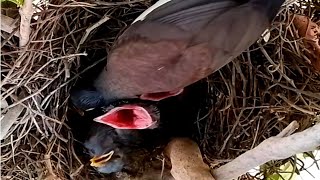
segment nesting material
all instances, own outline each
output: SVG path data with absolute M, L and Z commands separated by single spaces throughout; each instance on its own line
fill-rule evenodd
M 309 52 L 307 52 L 310 57 L 311 61 L 310 63 L 311 63 L 316 70 L 320 72 L 320 44 L 319 40 L 320 34 L 320 26 L 314 22 L 308 17 L 303 15 L 295 15 L 297 14 L 293 15 L 293 22 L 297 29 L 299 37 L 304 39 L 304 43 Z
M 20 105 L 17 105 L 10 109 L 5 113 L 2 112 L 1 114 L 0 129 L 0 140 L 3 140 L 6 136 L 9 130 L 13 124 L 17 121 L 19 116 L 22 112 L 24 109 L 24 107 Z
M 23 49 L 19 49 L 19 21 L 20 17 L 18 9 L 1 7 L 1 14 L 11 18 L 6 29 L 1 29 L 1 87 L 2 101 L 9 103 L 2 112 L 6 112 L 20 105 L 25 108 L 14 121 L 1 144 L 1 173 L 2 179 L 66 179 L 111 179 L 110 177 L 98 173 L 89 166 L 88 159 L 84 158 L 83 152 L 69 126 L 70 114 L 69 94 L 77 79 L 85 73 L 100 66 L 119 34 L 145 10 L 153 4 L 149 0 L 98 1 L 53 0 L 49 2 L 42 0 L 34 6 L 37 12 L 31 22 L 31 31 L 30 40 Z M 195 131 L 191 132 L 196 139 L 206 160 L 213 167 L 222 165 L 251 149 L 255 147 L 264 140 L 277 134 L 293 120 L 297 120 L 300 125 L 299 131 L 306 129 L 314 123 L 314 118 L 320 110 L 320 81 L 319 72 L 308 63 L 312 58 L 305 55 L 306 45 L 297 34 L 290 17 L 293 12 L 302 15 L 307 15 L 312 22 L 319 23 L 319 3 L 303 0 L 282 9 L 270 29 L 270 37 L 267 42 L 261 41 L 253 46 L 233 61 L 200 83 L 207 85 L 207 96 L 203 101 L 203 106 L 199 110 L 198 117 L 195 121 Z M 264 174 L 277 171 L 277 161 L 268 163 L 269 170 L 264 168 Z M 308 5 L 307 9 L 300 8 Z
M 166 153 L 170 160 L 172 165 L 171 173 L 175 180 L 214 180 L 214 179 L 210 172 L 210 169 L 207 164 L 204 163 L 202 157 L 200 150 L 197 144 L 193 141 L 189 139 L 185 138 L 175 138 L 167 145 L 166 149 Z

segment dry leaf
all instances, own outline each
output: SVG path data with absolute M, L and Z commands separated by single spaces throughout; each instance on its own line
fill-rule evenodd
M 186 138 L 176 138 L 171 141 L 166 148 L 166 154 L 170 159 L 172 166 L 171 173 L 175 180 L 214 180 L 214 179 L 210 172 L 210 168 L 203 161 L 200 150 L 197 144 L 191 140 Z
M 8 33 L 12 33 L 16 27 L 15 23 L 15 19 L 12 18 L 8 16 L 1 14 L 1 30 L 2 30 Z M 20 35 L 18 31 L 14 33 L 14 36 L 19 37 L 20 37 Z
M 314 22 L 313 23 L 309 17 L 300 15 L 293 15 L 293 23 L 296 28 L 297 28 L 299 37 L 304 39 L 304 44 L 306 47 L 311 53 L 311 63 L 316 70 L 320 71 L 320 45 L 319 41 L 320 31 L 320 26 Z
M 11 127 L 17 120 L 19 116 L 24 109 L 25 108 L 21 105 L 17 105 L 9 109 L 6 113 L 7 114 L 1 114 L 0 129 L 0 140 L 3 140 L 6 136 L 8 132 Z
M 4 109 L 8 107 L 8 104 L 6 100 L 1 98 L 1 104 L 0 105 L 1 109 Z
M 270 31 L 271 30 L 267 29 L 262 33 L 261 37 L 262 36 L 264 41 L 267 42 L 270 40 L 270 35 L 271 37 Z

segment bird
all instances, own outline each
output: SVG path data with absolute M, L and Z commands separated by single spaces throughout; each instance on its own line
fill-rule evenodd
M 135 114 L 137 121 L 141 121 L 150 115 L 143 107 L 131 104 L 129 99 L 157 102 L 183 93 L 185 88 L 215 72 L 234 59 L 260 38 L 262 33 L 269 27 L 285 0 L 166 0 L 157 4 L 157 8 L 153 6 L 132 23 L 116 41 L 107 57 L 107 63 L 105 67 L 95 79 L 91 87 L 76 90 L 71 93 L 71 99 L 74 105 L 81 109 L 88 109 L 108 106 L 110 103 L 125 99 L 129 100 L 129 104 L 124 105 L 127 112 L 132 111 L 141 112 Z M 152 127 L 150 123 L 146 126 L 131 126 L 131 129 L 140 129 Z M 108 117 L 122 108 L 118 107 L 113 111 L 109 111 Z M 121 128 L 116 125 L 117 118 L 112 122 L 114 128 Z
M 123 172 L 136 173 L 143 170 L 144 166 L 144 163 L 150 159 L 152 149 L 157 144 L 155 139 L 160 139 L 156 137 L 158 132 L 156 129 L 134 130 L 116 129 L 106 125 L 97 122 L 93 122 L 90 129 L 85 142 L 83 143 L 90 157 L 90 165 L 94 168 L 99 172 L 105 174 L 110 174 L 119 172 Z

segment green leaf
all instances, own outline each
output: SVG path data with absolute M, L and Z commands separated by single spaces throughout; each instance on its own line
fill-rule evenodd
M 278 174 L 274 174 L 269 176 L 268 175 L 267 180 L 280 180 L 280 175 Z
M 297 175 L 295 172 L 295 168 L 290 161 L 286 163 L 285 164 L 280 166 L 279 169 L 280 171 L 278 173 L 274 173 L 274 174 L 268 176 L 267 179 L 268 180 L 287 180 L 294 179 L 298 176 Z
M 3 2 L 11 2 L 15 4 L 19 7 L 23 6 L 24 0 L 1 0 L 1 4 Z
M 313 152 L 305 152 L 304 154 L 303 152 L 303 156 L 306 160 L 307 157 L 314 159 L 312 160 L 315 160 L 315 156 L 314 156 Z

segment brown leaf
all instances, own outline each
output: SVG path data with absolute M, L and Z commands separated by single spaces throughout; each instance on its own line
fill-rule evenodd
M 170 159 L 172 166 L 171 173 L 173 177 L 177 180 L 214 180 L 214 179 L 210 172 L 210 168 L 204 163 L 202 158 L 201 153 L 197 144 L 191 140 L 186 138 L 176 138 L 171 141 L 166 148 L 166 154 Z
M 4 139 L 6 136 L 11 127 L 17 120 L 19 116 L 24 109 L 25 108 L 21 105 L 17 105 L 9 109 L 6 113 L 7 114 L 1 114 L 0 131 L 0 140 Z
M 8 104 L 6 100 L 1 98 L 1 105 L 0 103 L 1 109 L 4 109 L 8 107 Z
M 296 28 L 297 28 L 299 37 L 304 39 L 304 44 L 306 48 L 312 53 L 308 55 L 311 59 L 311 63 L 316 70 L 320 72 L 320 45 L 319 41 L 320 31 L 320 26 L 313 22 L 309 17 L 300 15 L 293 15 L 293 23 Z

